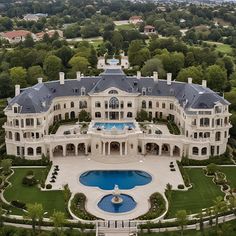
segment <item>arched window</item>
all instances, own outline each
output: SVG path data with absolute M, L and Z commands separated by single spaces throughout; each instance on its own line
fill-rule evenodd
M 15 141 L 20 141 L 20 135 L 17 131 L 15 134 Z
M 37 155 L 41 155 L 42 153 L 42 148 L 41 147 L 37 147 L 36 152 Z
M 107 93 L 112 94 L 118 94 L 118 91 L 116 90 L 111 90 Z
M 30 156 L 33 156 L 34 155 L 34 151 L 33 148 L 29 147 L 27 150 L 27 154 Z
M 115 109 L 119 108 L 119 101 L 116 97 L 112 97 L 109 102 L 109 106 L 111 109 Z
M 131 108 L 132 106 L 132 102 L 128 102 L 127 105 L 127 107 Z
M 95 102 L 95 107 L 98 108 L 102 107 L 101 106 L 101 103 L 98 101 Z
M 101 118 L 101 113 L 99 112 L 95 112 L 95 117 L 97 118 Z
M 201 154 L 202 155 L 207 155 L 207 148 L 205 146 L 203 149 L 202 147 Z
M 210 122 L 210 119 L 208 118 L 201 118 L 200 121 L 200 125 L 201 127 L 205 127 L 209 126 Z
M 148 105 L 149 103 L 149 108 L 152 108 L 152 101 L 149 101 Z
M 146 101 L 143 100 L 142 103 L 142 108 L 144 108 L 145 110 L 146 106 Z
M 217 131 L 219 132 L 216 132 L 215 137 L 215 141 L 220 141 L 221 139 L 221 132 Z
M 132 112 L 128 112 L 127 115 L 128 118 L 132 118 Z
M 71 102 L 71 108 L 74 108 L 74 102 Z
M 12 139 L 12 133 L 13 132 L 9 131 L 8 136 L 9 139 Z
M 159 102 L 156 102 L 156 107 L 159 108 Z
M 199 154 L 199 150 L 198 147 L 193 147 L 192 150 L 192 154 L 194 155 L 198 155 Z

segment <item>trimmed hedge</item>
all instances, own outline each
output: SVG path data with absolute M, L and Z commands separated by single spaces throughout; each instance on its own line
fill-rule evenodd
M 182 158 L 181 163 L 183 166 L 207 166 L 209 164 L 213 163 L 219 165 L 221 165 L 234 164 L 230 158 L 230 156 L 225 153 L 225 154 L 218 156 L 213 156 L 209 157 L 209 159 L 200 160 L 190 159 L 186 157 L 184 157 Z
M 190 179 L 188 174 L 184 168 L 183 167 L 181 163 L 182 162 L 177 161 L 177 163 L 179 167 L 179 169 L 183 178 L 186 188 L 187 187 L 191 186 L 190 185 Z
M 86 211 L 85 206 L 86 200 L 86 196 L 82 193 L 77 193 L 73 198 L 71 201 L 71 207 L 70 207 L 72 212 L 78 217 L 85 220 L 96 220 L 97 218 L 91 214 Z
M 165 212 L 166 208 L 166 203 L 163 197 L 160 193 L 155 193 L 150 196 L 150 202 L 151 206 L 148 212 L 145 214 L 139 217 L 138 218 L 138 219 L 143 220 L 149 220 L 154 219 L 160 216 Z

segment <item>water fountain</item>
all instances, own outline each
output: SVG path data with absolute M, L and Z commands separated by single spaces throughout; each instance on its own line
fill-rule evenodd
M 113 196 L 111 200 L 112 203 L 115 204 L 120 204 L 124 201 L 123 200 L 121 196 L 121 194 L 119 188 L 117 184 L 116 183 L 113 191 Z

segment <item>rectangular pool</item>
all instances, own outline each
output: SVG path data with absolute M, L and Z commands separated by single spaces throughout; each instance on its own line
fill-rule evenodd
M 98 128 L 107 130 L 111 130 L 114 126 L 117 130 L 122 130 L 126 127 L 133 129 L 135 128 L 135 126 L 133 122 L 124 122 L 120 123 L 110 122 L 95 122 L 94 126 L 92 127 L 94 128 Z

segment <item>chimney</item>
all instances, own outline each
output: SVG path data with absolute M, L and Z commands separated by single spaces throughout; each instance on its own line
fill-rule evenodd
M 59 72 L 59 76 L 60 84 L 63 85 L 64 83 L 65 76 L 64 72 Z
M 172 73 L 167 73 L 167 85 L 171 85 L 172 75 Z
M 43 83 L 43 78 L 38 78 L 38 83 L 41 84 Z
M 141 72 L 139 71 L 137 71 L 137 79 L 140 79 L 141 77 Z
M 81 79 L 81 73 L 82 72 L 78 71 L 76 73 L 76 78 L 79 82 Z
M 202 87 L 205 87 L 206 89 L 207 85 L 207 81 L 206 80 L 202 80 Z
M 20 93 L 20 85 L 15 85 L 15 96 L 18 96 Z
M 158 82 L 158 72 L 154 71 L 153 74 L 153 76 L 154 82 Z
M 190 76 L 188 79 L 188 84 L 192 84 L 192 78 Z

